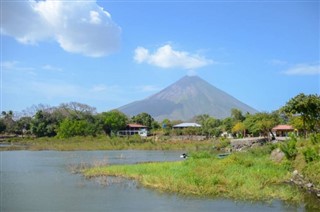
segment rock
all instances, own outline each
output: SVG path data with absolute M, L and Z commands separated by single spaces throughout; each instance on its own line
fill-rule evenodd
M 294 175 L 292 176 L 295 176 L 299 174 L 298 171 L 299 170 L 294 170 L 292 174 Z
M 276 149 L 271 152 L 270 159 L 274 161 L 279 163 L 280 162 L 282 161 L 285 156 L 285 154 L 278 148 Z
M 320 193 L 317 193 L 317 197 L 320 198 Z
M 313 184 L 312 183 L 308 183 L 307 182 L 306 187 L 309 188 L 313 187 Z

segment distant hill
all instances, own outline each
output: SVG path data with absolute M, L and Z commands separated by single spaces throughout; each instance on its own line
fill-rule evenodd
M 244 113 L 248 112 L 251 113 L 255 113 L 258 111 L 253 108 L 240 101 L 223 91 L 215 87 L 197 76 L 186 76 L 171 85 L 157 93 L 141 101 L 136 101 L 121 107 L 118 109 L 128 115 L 132 116 L 144 112 L 148 113 L 157 120 L 160 121 L 166 118 L 173 120 L 182 120 L 186 121 L 192 119 L 194 116 L 202 114 L 208 114 L 216 118 L 224 118 L 230 116 L 230 112 L 232 108 L 236 108 L 240 110 Z

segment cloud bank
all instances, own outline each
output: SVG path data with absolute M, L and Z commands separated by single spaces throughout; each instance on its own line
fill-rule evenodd
M 188 70 L 193 70 L 209 65 L 213 63 L 213 61 L 197 54 L 190 54 L 189 52 L 181 51 L 176 51 L 168 44 L 157 49 L 154 53 L 150 53 L 149 50 L 143 47 L 136 47 L 134 54 L 134 60 L 138 63 L 145 63 L 163 68 L 180 68 Z
M 120 45 L 120 39 L 121 29 L 112 20 L 110 14 L 101 7 L 97 5 L 95 0 L 81 1 L 57 1 L 53 0 L 39 1 L 30 0 L 28 1 L 5 1 L 1 3 L 2 7 L 1 24 L 1 33 L 13 37 L 18 41 L 24 44 L 35 44 L 42 41 L 55 40 L 66 52 L 76 53 L 93 57 L 98 57 L 110 54 L 118 50 Z

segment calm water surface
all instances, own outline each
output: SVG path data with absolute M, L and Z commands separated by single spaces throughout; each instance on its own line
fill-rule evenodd
M 280 201 L 274 201 L 268 204 L 264 203 L 236 202 L 231 200 L 189 197 L 184 197 L 177 195 L 158 192 L 154 190 L 144 188 L 138 185 L 134 181 L 124 180 L 114 178 L 87 180 L 82 176 L 78 174 L 72 174 L 71 170 L 80 164 L 93 164 L 98 163 L 119 164 L 124 164 L 151 161 L 171 161 L 180 160 L 179 156 L 181 152 L 173 151 L 128 151 L 75 151 L 69 152 L 47 151 L 16 151 L 0 152 L 1 172 L 1 188 L 0 211 L 118 211 L 182 211 L 186 212 L 191 211 L 298 211 L 305 211 L 304 207 L 300 206 L 289 206 Z

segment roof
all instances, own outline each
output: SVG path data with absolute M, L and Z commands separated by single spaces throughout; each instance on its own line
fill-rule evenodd
M 182 123 L 180 124 L 174 125 L 173 128 L 179 128 L 194 127 L 200 127 L 202 126 L 196 123 Z
M 294 130 L 294 128 L 290 125 L 278 125 L 273 128 L 271 129 L 274 130 Z
M 135 128 L 147 128 L 147 126 L 142 125 L 134 123 L 132 124 L 127 124 L 128 127 Z

